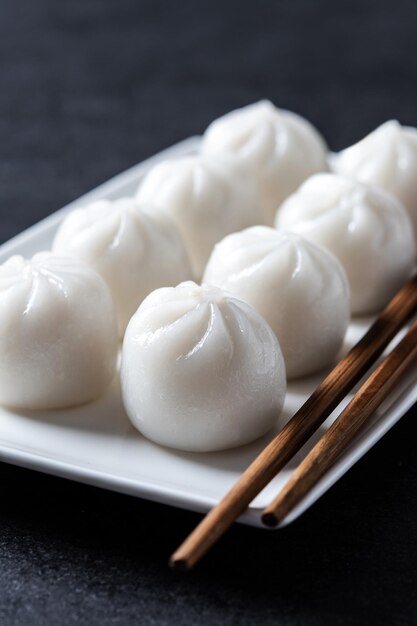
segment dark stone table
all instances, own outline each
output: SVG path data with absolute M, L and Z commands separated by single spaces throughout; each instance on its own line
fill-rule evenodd
M 213 118 L 227 111 L 265 96 L 308 117 L 323 131 L 333 149 L 342 148 L 390 117 L 417 126 L 417 6 L 415 2 L 256 1 L 229 0 L 185 1 L 3 0 L 0 17 L 0 236 L 3 241 L 120 171 L 176 141 L 202 131 Z M 373 624 L 393 626 L 417 623 L 417 482 L 415 410 L 410 412 L 369 454 L 302 518 L 286 529 L 276 533 L 236 526 L 192 575 L 175 575 L 166 568 L 166 558 L 199 519 L 197 515 L 0 464 L 0 625 L 13 625 L 248 624 L 252 625 Z

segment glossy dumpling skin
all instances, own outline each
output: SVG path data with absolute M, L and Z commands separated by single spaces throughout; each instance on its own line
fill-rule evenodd
M 87 263 L 99 273 L 109 286 L 115 302 L 119 321 L 119 334 L 123 336 L 127 323 L 142 301 L 150 292 L 159 287 L 174 285 L 192 277 L 190 262 L 180 235 L 172 222 L 155 213 L 150 205 L 139 205 L 134 199 L 123 198 L 113 201 L 103 200 L 73 211 L 64 219 L 54 239 L 53 249 L 57 254 L 71 256 Z
M 380 187 L 395 196 L 406 208 L 412 220 L 415 234 L 417 234 L 417 129 L 400 125 L 398 121 L 392 120 L 383 124 L 360 141 L 335 155 L 331 158 L 332 168 L 336 173 L 355 178 L 363 182 Z
M 115 372 L 118 347 L 116 315 L 110 292 L 101 277 L 86 265 L 70 259 L 56 257 L 46 252 L 37 254 L 29 261 L 20 256 L 13 256 L 0 267 L 0 402 L 8 406 L 29 409 L 44 409 L 63 408 L 87 402 L 96 398 L 107 388 Z
M 212 155 L 223 153 L 233 156 L 248 173 L 257 180 L 262 194 L 265 213 L 265 223 L 272 225 L 276 210 L 286 197 L 295 191 L 304 180 L 314 173 L 328 170 L 326 157 L 327 149 L 325 142 L 313 126 L 306 120 L 297 114 L 276 108 L 270 101 L 262 101 L 231 112 L 216 120 L 210 125 L 203 136 L 202 153 Z
M 280 232 L 270 227 L 253 227 L 227 237 L 215 247 L 208 263 L 203 279 L 204 283 L 218 285 L 252 305 L 267 321 L 277 336 L 283 352 L 288 379 L 311 374 L 326 366 L 334 360 L 341 345 L 349 322 L 349 290 L 346 275 L 339 262 L 325 250 L 292 233 Z
M 285 368 L 279 344 L 270 328 L 254 309 L 216 288 L 200 287 L 190 281 L 173 288 L 156 290 L 144 301 L 129 323 L 123 343 L 121 377 L 124 404 L 131 422 L 143 435 L 160 444 L 178 449 L 203 452 L 225 449 L 245 444 L 261 436 L 277 423 L 283 405 L 286 388 Z
M 137 196 L 139 201 L 153 203 L 157 214 L 170 217 L 177 227 L 184 241 L 190 258 L 195 279 L 200 279 L 209 256 L 214 245 L 227 234 L 258 223 L 263 223 L 261 200 L 256 182 L 243 174 L 238 166 L 232 161 L 224 157 L 214 158 L 198 156 L 191 156 L 183 158 L 168 160 L 156 165 L 147 175 L 139 188 Z
M 387 303 L 410 275 L 415 261 L 415 245 L 411 222 L 405 210 L 394 197 L 377 188 L 373 188 L 354 180 L 330 174 L 319 174 L 306 181 L 295 194 L 288 199 L 277 212 L 276 226 L 293 231 L 326 248 L 336 256 L 345 268 L 350 284 L 352 313 L 364 314 L 377 312 Z

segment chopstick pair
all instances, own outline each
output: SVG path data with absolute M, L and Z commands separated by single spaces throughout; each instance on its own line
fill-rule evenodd
M 289 480 L 273 501 L 262 513 L 262 521 L 269 526 L 275 526 L 286 518 L 288 514 L 315 485 L 346 449 L 360 429 L 388 396 L 400 378 L 417 360 L 417 321 L 415 321 L 405 336 L 400 342 L 383 360 L 362 386 L 324 435 L 320 439 L 294 472 Z
M 264 449 L 246 470 L 228 493 L 206 516 L 171 557 L 170 566 L 176 569 L 191 569 L 244 511 L 250 503 L 299 450 L 373 364 L 402 327 L 417 311 L 417 276 L 414 276 L 394 297 L 364 336 L 335 367 L 280 432 Z M 396 348 L 385 358 L 328 431 L 302 463 L 284 489 L 264 512 L 262 518 L 265 523 L 271 525 L 278 523 L 324 473 L 350 441 L 362 424 L 389 393 L 401 375 L 415 361 L 417 354 L 417 322 Z

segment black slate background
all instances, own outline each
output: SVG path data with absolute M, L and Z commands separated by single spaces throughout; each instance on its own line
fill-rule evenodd
M 178 140 L 201 131 L 216 115 L 265 96 L 308 117 L 323 131 L 334 150 L 349 144 L 389 117 L 417 126 L 417 6 L 415 2 L 255 1 L 105 1 L 3 0 L 0 6 L 0 237 L 3 241 L 118 172 Z M 192 575 L 175 575 L 166 568 L 167 557 L 198 520 L 200 516 L 0 464 L 0 625 L 254 624 L 317 625 L 359 624 L 400 625 L 417 623 L 417 521 L 416 415 L 414 409 L 341 481 L 295 524 L 277 533 L 236 526 Z

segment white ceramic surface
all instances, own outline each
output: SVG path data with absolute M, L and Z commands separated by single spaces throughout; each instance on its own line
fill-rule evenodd
M 177 452 L 156 445 L 142 437 L 130 424 L 121 405 L 119 384 L 115 380 L 107 394 L 94 403 L 73 409 L 43 412 L 15 412 L 0 407 L 0 460 L 33 469 L 164 503 L 202 512 L 206 511 L 222 497 L 270 438 L 272 433 L 252 444 L 228 451 L 213 453 L 191 453 Z M 142 176 L 156 162 L 164 158 L 192 153 L 198 146 L 199 138 L 190 138 L 118 176 L 4 244 L 0 248 L 0 262 L 17 253 L 27 256 L 49 246 L 59 223 L 70 209 L 103 197 L 114 198 L 134 193 Z M 284 522 L 292 522 L 331 486 L 391 428 L 417 400 L 417 367 L 403 381 L 340 460 Z M 292 470 L 308 451 L 316 437 L 315 436 L 253 502 L 241 521 L 254 526 L 260 526 L 259 513 L 288 478 Z M 296 411 L 325 375 L 320 375 L 290 383 L 284 410 L 288 418 Z M 371 321 L 368 317 L 351 324 L 344 350 L 362 335 Z M 326 425 L 335 417 L 330 416 Z

